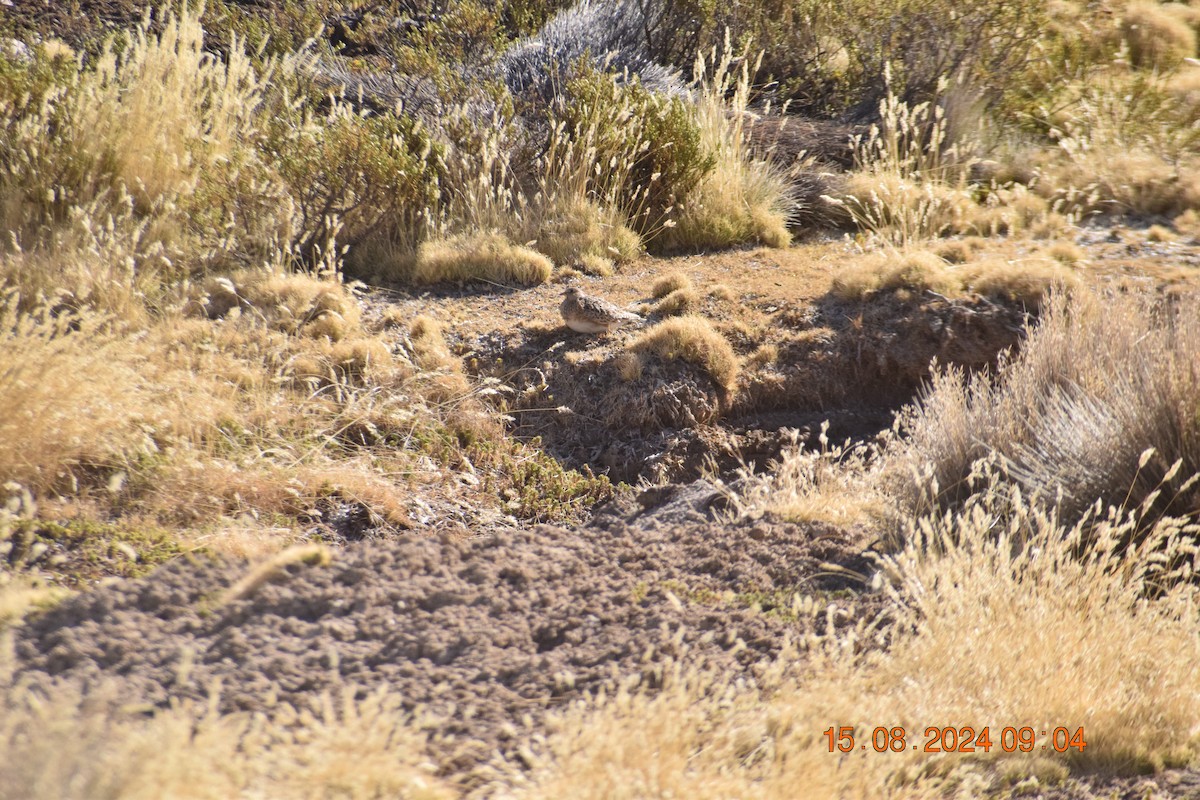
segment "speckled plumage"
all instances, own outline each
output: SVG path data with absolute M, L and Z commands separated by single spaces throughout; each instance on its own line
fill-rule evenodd
M 608 333 L 613 329 L 626 324 L 641 324 L 644 320 L 636 314 L 622 310 L 615 305 L 602 299 L 588 296 L 575 287 L 569 287 L 564 293 L 564 299 L 560 307 L 562 316 L 567 326 L 573 330 L 585 333 Z

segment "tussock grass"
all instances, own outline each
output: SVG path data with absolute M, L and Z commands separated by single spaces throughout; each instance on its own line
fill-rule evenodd
M 948 185 L 936 180 L 918 180 L 898 174 L 857 172 L 850 175 L 842 188 L 844 197 L 830 199 L 837 205 L 845 209 L 859 228 L 881 237 L 898 247 L 916 246 L 922 241 L 951 233 L 960 233 L 975 229 L 971 223 L 972 213 L 977 210 L 965 188 Z
M 679 358 L 692 363 L 706 372 L 718 386 L 728 392 L 735 388 L 740 367 L 738 359 L 728 341 L 704 317 L 692 316 L 681 316 L 661 322 L 642 333 L 628 345 L 628 351 L 635 354 L 652 354 L 660 358 L 668 360 Z
M 414 320 L 410 330 L 410 346 L 414 363 L 428 374 L 422 376 L 421 380 L 430 399 L 439 403 L 467 397 L 470 393 L 470 385 L 462 370 L 462 361 L 452 354 L 445 340 L 441 325 L 434 318 L 421 314 Z
M 1180 101 L 1169 80 L 1152 72 L 1105 71 L 1077 87 L 1074 96 L 1053 121 L 1052 135 L 1059 147 L 1055 158 L 1041 167 L 1036 191 L 1049 199 L 1058 210 L 1078 215 L 1094 213 L 1143 216 L 1174 216 L 1200 204 L 1200 183 L 1195 168 L 1198 141 L 1194 129 L 1198 107 Z
M 1148 241 L 1156 243 L 1164 243 L 1174 241 L 1174 235 L 1172 231 L 1164 226 L 1160 225 L 1152 225 L 1146 232 L 1146 237 Z
M 1059 241 L 1051 245 L 1046 252 L 1050 257 L 1064 265 L 1069 266 L 1073 266 L 1085 260 L 1086 254 L 1084 250 L 1072 242 L 1068 241 Z
M 695 311 L 700 303 L 700 294 L 693 288 L 681 288 L 673 291 L 662 298 L 654 307 L 654 311 L 663 316 L 677 316 Z
M 983 295 L 1006 301 L 1019 303 L 1032 310 L 1040 309 L 1046 297 L 1054 291 L 1070 291 L 1080 286 L 1080 280 L 1076 273 L 1056 260 L 1042 257 L 1033 257 L 1012 261 L 997 259 L 986 259 L 966 265 L 962 271 L 961 279 L 970 289 Z
M 977 250 L 976 244 L 968 240 L 961 239 L 946 242 L 938 246 L 934 251 L 938 257 L 950 264 L 962 264 L 972 260 Z
M 399 698 L 378 692 L 356 701 L 351 691 L 312 710 L 281 706 L 266 717 L 215 712 L 214 704 L 184 703 L 150 716 L 118 710 L 124 700 L 111 688 L 99 687 L 85 697 L 64 689 L 48 702 L 23 691 L 7 692 L 0 718 L 0 747 L 9 755 L 0 766 L 0 783 L 16 796 L 27 798 L 87 797 L 96 800 L 133 800 L 169 797 L 224 797 L 266 796 L 282 798 L 347 797 L 403 797 L 418 800 L 448 800 L 458 795 L 436 778 L 424 754 L 425 738 L 418 724 L 402 710 Z
M 637 257 L 642 249 L 642 238 L 629 227 L 617 209 L 612 207 L 605 208 L 594 201 L 583 199 L 570 200 L 560 187 L 563 198 L 537 206 L 536 221 L 527 222 L 524 232 L 536 239 L 535 248 L 557 264 L 566 265 L 578 263 L 590 274 L 610 273 L 615 265 L 625 264 Z
M 697 111 L 703 149 L 715 155 L 715 166 L 685 198 L 671 226 L 665 227 L 651 245 L 659 251 L 716 249 L 751 243 L 780 248 L 787 247 L 792 239 L 787 226 L 793 207 L 790 186 L 781 168 L 750 149 L 745 128 L 745 120 L 750 100 L 750 77 L 753 71 L 746 58 L 733 70 L 733 52 L 727 41 L 720 59 L 714 49 L 707 61 L 698 53 L 694 74 L 699 88 Z
M 894 292 L 921 293 L 929 289 L 945 295 L 960 293 L 963 287 L 959 277 L 949 271 L 944 260 L 926 250 L 912 250 L 896 254 L 884 253 L 866 259 L 839 272 L 832 281 L 832 293 L 843 300 L 863 300 L 879 292 Z
M 1126 7 L 1120 21 L 1120 31 L 1128 50 L 1130 60 L 1135 67 L 1162 70 L 1178 66 L 1183 59 L 1195 56 L 1197 52 L 1197 34 L 1184 18 L 1170 11 L 1162 4 L 1148 0 L 1133 0 Z
M 493 232 L 459 235 L 443 240 L 425 242 L 419 248 L 412 278 L 419 283 L 432 283 L 454 281 L 480 281 L 505 285 L 531 286 L 542 283 L 549 279 L 553 271 L 553 263 L 545 256 L 527 247 L 513 244 L 500 234 Z
M 286 247 L 293 232 L 292 207 L 253 146 L 263 132 L 268 82 L 294 72 L 296 61 L 270 62 L 256 69 L 238 41 L 221 60 L 205 52 L 199 9 L 186 5 L 166 15 L 157 34 L 144 24 L 121 39 L 111 39 L 85 69 L 80 62 L 67 69 L 43 52 L 46 63 L 5 71 L 0 105 L 5 131 L 0 157 L 7 166 L 0 180 L 0 205 L 5 229 L 15 231 L 25 246 L 53 238 L 56 229 L 71 221 L 98 227 L 113 219 L 148 255 L 164 249 L 190 266 Z
M 730 287 L 724 284 L 716 284 L 709 287 L 707 293 L 707 297 L 724 302 L 732 302 L 736 299 L 736 295 Z
M 1200 240 L 1200 213 L 1193 209 L 1189 209 L 1175 217 L 1172 223 L 1176 231 L 1183 236 L 1192 239 L 1193 241 Z
M 661 299 L 678 290 L 688 290 L 696 288 L 689 277 L 680 271 L 673 271 L 656 279 L 651 288 L 651 296 L 656 299 Z
M 874 527 L 893 520 L 895 514 L 885 493 L 880 490 L 875 468 L 870 466 L 878 454 L 872 447 L 831 444 L 827 435 L 828 423 L 824 423 L 819 436 L 819 449 L 809 450 L 797 447 L 794 439 L 781 458 L 767 474 L 748 475 L 737 498 L 743 509 L 769 510 L 785 519 L 800 523 L 823 522 L 846 528 L 857 525 Z
M 16 482 L 39 493 L 63 482 L 74 469 L 117 465 L 157 450 L 154 440 L 142 433 L 141 424 L 160 417 L 153 407 L 158 398 L 144 376 L 143 358 L 133 340 L 107 330 L 108 320 L 94 315 L 55 314 L 45 304 L 26 314 L 19 310 L 19 297 L 11 291 L 0 303 L 0 408 L 0 480 Z
M 1078 517 L 1096 500 L 1133 509 L 1145 503 L 1176 513 L 1200 511 L 1200 497 L 1186 479 L 1200 470 L 1200 417 L 1185 410 L 1195 408 L 1200 394 L 1196 356 L 1200 351 L 1200 329 L 1183 305 L 1159 305 L 1149 296 L 1076 293 L 1056 296 L 1044 307 L 1043 320 L 1031 333 L 1020 353 L 1003 366 L 995 380 L 981 375 L 967 379 L 952 370 L 938 374 L 919 403 L 905 415 L 906 446 L 894 456 L 894 475 L 914 508 L 958 502 L 971 494 L 980 462 L 995 461 L 1030 498 L 1059 509 L 1066 520 Z M 934 486 L 933 496 L 924 495 L 921 485 Z M 928 475 L 932 481 L 914 480 L 918 475 Z
M 202 292 L 193 298 L 189 310 L 203 314 L 211 319 L 246 316 L 282 332 L 338 341 L 360 327 L 360 313 L 357 304 L 335 276 L 320 278 L 308 274 L 288 273 L 272 269 L 260 269 L 210 277 L 205 281 Z

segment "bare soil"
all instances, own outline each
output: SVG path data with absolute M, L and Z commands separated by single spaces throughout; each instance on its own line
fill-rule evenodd
M 631 675 L 654 687 L 668 658 L 680 658 L 749 677 L 779 654 L 788 637 L 806 632 L 807 623 L 787 613 L 793 593 L 825 595 L 845 610 L 844 622 L 880 612 L 880 597 L 850 598 L 847 581 L 821 565 L 831 563 L 864 572 L 862 544 L 852 531 L 760 520 L 726 525 L 713 519 L 722 496 L 708 483 L 687 486 L 662 487 L 600 510 L 592 524 L 574 531 L 545 526 L 466 539 L 410 535 L 388 542 L 367 542 L 342 549 L 329 567 L 294 565 L 249 596 L 222 606 L 216 599 L 246 572 L 245 565 L 216 561 L 177 561 L 144 580 L 121 582 L 80 595 L 17 630 L 18 680 L 46 688 L 57 682 L 117 683 L 124 702 L 164 706 L 173 698 L 205 698 L 220 679 L 220 705 L 227 710 L 264 710 L 281 701 L 304 704 L 349 685 L 365 692 L 384 684 L 411 704 L 432 711 L 438 763 L 469 784 L 473 768 L 537 731 L 546 710 Z

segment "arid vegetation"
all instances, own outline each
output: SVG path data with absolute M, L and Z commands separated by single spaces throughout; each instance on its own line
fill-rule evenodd
M 28 798 L 247 797 L 887 797 L 1112 796 L 1153 775 L 1137 796 L 1189 797 L 1200 788 L 1200 547 L 1200 5 L 1149 0 L 693 4 L 673 0 L 180 3 L 12 0 L 0 13 L 0 796 Z M 822 731 L 852 725 L 861 745 L 878 727 L 918 745 L 929 725 L 990 729 L 994 747 L 974 752 L 834 752 Z M 556 306 L 571 283 L 646 318 L 599 338 L 561 327 Z M 1007 751 L 998 742 L 1005 726 L 1081 730 L 1087 746 Z

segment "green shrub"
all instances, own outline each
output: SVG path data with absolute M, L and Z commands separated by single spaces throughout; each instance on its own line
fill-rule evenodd
M 437 152 L 430 135 L 413 119 L 399 114 L 371 114 L 355 111 L 345 104 L 336 103 L 323 120 L 281 120 L 274 133 L 271 154 L 298 207 L 301 233 L 295 247 L 303 259 L 312 261 L 318 249 L 335 233 L 340 244 L 354 246 L 375 235 L 401 239 L 416 246 L 426 210 L 438 203 Z
M 573 158 L 591 162 L 589 193 L 614 201 L 625 213 L 633 229 L 644 235 L 660 227 L 676 204 L 682 201 L 716 165 L 715 156 L 703 147 L 701 131 L 693 109 L 683 99 L 652 93 L 635 79 L 622 82 L 581 62 L 568 82 L 561 100 L 553 110 L 552 124 L 561 119 L 563 139 L 575 147 Z

